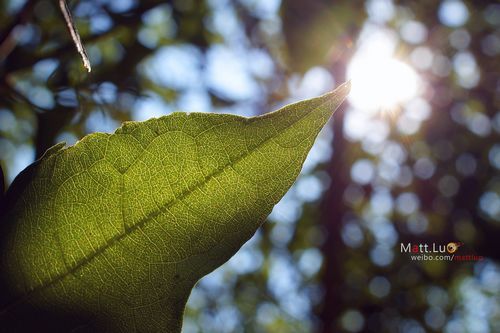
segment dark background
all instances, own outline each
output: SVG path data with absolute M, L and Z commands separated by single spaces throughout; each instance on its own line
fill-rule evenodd
M 449 0 L 442 1 L 210 0 L 145 1 L 125 0 L 69 1 L 93 67 L 92 74 L 86 73 L 72 43 L 56 1 L 1 1 L 0 9 L 0 162 L 8 185 L 18 173 L 57 141 L 72 144 L 91 131 L 114 131 L 124 120 L 143 120 L 177 110 L 232 113 L 249 116 L 264 113 L 286 103 L 322 94 L 349 78 L 356 57 L 367 69 L 353 79 L 353 85 L 372 82 L 375 97 L 365 88 L 360 97 L 351 96 L 318 139 L 296 184 L 279 204 L 256 236 L 224 266 L 203 279 L 191 294 L 185 316 L 184 332 L 485 332 L 500 332 L 500 175 L 500 104 L 499 100 L 500 6 L 497 2 Z M 456 253 L 483 256 L 482 262 L 414 261 L 400 251 L 400 243 L 465 243 Z M 386 52 L 385 57 L 403 62 L 418 80 L 418 89 L 399 103 L 392 102 L 409 83 L 384 67 L 377 54 Z M 370 104 L 370 98 L 378 99 L 383 93 L 385 105 Z

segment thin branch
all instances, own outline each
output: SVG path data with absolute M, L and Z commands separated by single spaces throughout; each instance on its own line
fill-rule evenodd
M 108 30 L 97 34 L 84 37 L 83 42 L 87 44 L 103 39 L 107 38 L 118 30 L 124 28 L 135 28 L 141 23 L 141 19 L 136 19 L 149 10 L 163 4 L 169 3 L 173 0 L 156 0 L 145 3 L 140 3 L 139 7 L 127 12 L 118 14 L 116 13 L 107 13 L 112 19 L 114 23 L 112 27 Z M 37 61 L 52 58 L 57 58 L 67 53 L 72 46 L 72 42 L 64 44 L 57 48 L 45 53 L 39 54 L 35 57 L 21 54 L 22 61 L 20 60 L 13 62 L 10 66 L 8 73 L 16 72 L 22 70 L 30 69 Z
M 69 31 L 77 50 L 81 57 L 84 66 L 88 72 L 91 72 L 91 65 L 86 51 L 84 47 L 70 11 L 65 0 L 59 0 L 59 5 L 67 25 Z

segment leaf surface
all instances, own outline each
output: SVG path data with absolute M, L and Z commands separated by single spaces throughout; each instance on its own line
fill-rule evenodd
M 0 260 L 1 278 L 0 325 L 13 331 L 32 329 L 121 332 L 179 332 L 185 304 L 192 288 L 199 279 L 225 262 L 250 238 L 294 182 L 317 135 L 349 90 L 348 83 L 331 93 L 287 106 L 275 112 L 252 118 L 223 114 L 177 113 L 143 122 L 127 122 L 113 134 L 95 133 L 87 136 L 73 146 L 65 148 L 62 143 L 49 149 L 42 158 L 23 171 L 8 190 L 5 202 L 7 207 L 1 226 Z

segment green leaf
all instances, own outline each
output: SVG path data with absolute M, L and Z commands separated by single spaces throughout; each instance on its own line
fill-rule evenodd
M 227 114 L 177 113 L 143 122 L 127 122 L 113 134 L 95 133 L 87 136 L 72 147 L 64 148 L 64 144 L 55 145 L 39 160 L 30 166 L 18 176 L 7 193 L 8 212 L 1 226 L 1 288 L 0 326 L 17 332 L 32 329 L 70 330 L 118 332 L 179 332 L 185 304 L 192 288 L 199 279 L 225 262 L 251 237 L 296 179 L 306 156 L 318 133 L 349 91 L 349 84 L 344 84 L 335 91 L 320 97 L 296 103 L 262 116 L 247 118 Z

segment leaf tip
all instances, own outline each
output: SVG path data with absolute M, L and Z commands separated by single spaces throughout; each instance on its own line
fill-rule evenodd
M 322 96 L 318 97 L 323 103 L 329 103 L 327 104 L 322 104 L 326 107 L 325 111 L 327 110 L 331 113 L 336 111 L 338 107 L 342 104 L 350 92 L 351 86 L 351 80 L 343 83 L 333 90 L 329 92 Z
M 334 91 L 337 95 L 343 99 L 345 99 L 348 95 L 350 93 L 351 87 L 351 80 L 348 80 L 335 89 Z

